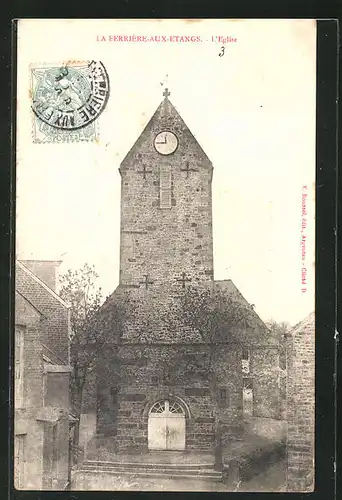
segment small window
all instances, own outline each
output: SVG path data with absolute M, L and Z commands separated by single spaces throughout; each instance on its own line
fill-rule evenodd
M 166 209 L 167 208 L 171 208 L 171 165 L 161 165 L 160 168 L 160 208 Z
M 250 353 L 248 348 L 243 348 L 242 351 L 242 360 L 249 361 L 250 357 Z
M 113 404 L 116 405 L 118 401 L 118 390 L 115 388 L 111 388 L 110 393 L 111 393 L 112 401 Z
M 242 366 L 242 371 L 244 374 L 248 374 L 250 371 L 250 350 L 247 348 L 243 348 L 242 351 L 242 362 L 241 360 Z
M 282 349 L 279 354 L 279 368 L 282 370 L 286 370 L 286 351 L 283 349 Z
M 225 406 L 227 404 L 228 400 L 228 392 L 226 388 L 220 388 L 219 391 L 219 400 L 220 406 Z

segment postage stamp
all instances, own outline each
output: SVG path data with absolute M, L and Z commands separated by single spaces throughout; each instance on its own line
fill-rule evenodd
M 31 88 L 33 119 L 33 141 L 38 143 L 51 142 L 69 142 L 92 141 L 97 138 L 98 130 L 96 120 L 105 108 L 109 97 L 110 88 L 108 75 L 104 65 L 100 62 L 93 61 L 83 64 L 77 61 L 72 61 L 63 65 L 31 67 Z

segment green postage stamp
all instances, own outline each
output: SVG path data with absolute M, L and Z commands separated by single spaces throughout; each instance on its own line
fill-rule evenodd
M 109 79 L 104 65 L 100 62 L 93 61 L 89 62 L 71 61 L 59 65 L 31 66 L 31 92 L 33 116 L 33 139 L 35 143 L 54 142 L 69 142 L 92 141 L 97 138 L 97 125 L 96 120 L 106 106 L 109 95 Z

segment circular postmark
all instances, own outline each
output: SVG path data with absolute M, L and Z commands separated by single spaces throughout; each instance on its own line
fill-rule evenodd
M 66 65 L 61 67 L 37 68 L 33 70 L 32 109 L 36 116 L 51 127 L 64 130 L 72 130 L 79 129 L 88 125 L 96 119 L 105 108 L 108 100 L 110 88 L 108 75 L 104 66 L 101 62 L 93 61 L 83 66 Z

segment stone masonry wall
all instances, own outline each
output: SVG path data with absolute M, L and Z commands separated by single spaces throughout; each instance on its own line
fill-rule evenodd
M 172 362 L 179 375 L 181 356 L 187 355 L 191 364 L 205 347 L 197 333 L 183 328 L 169 329 L 163 321 L 163 314 L 176 298 L 164 287 L 159 286 L 151 289 L 117 289 L 110 300 L 120 300 L 120 292 L 125 296 L 130 295 L 136 302 L 137 309 L 130 315 L 121 341 L 127 357 L 119 381 L 108 369 L 113 363 L 108 345 L 102 354 L 99 369 L 107 373 L 101 375 L 98 387 L 97 429 L 98 433 L 112 436 L 120 430 L 119 434 L 127 436 L 126 445 L 130 440 L 132 446 L 138 444 L 128 436 L 135 434 L 143 444 L 143 428 L 137 430 L 131 421 L 125 423 L 121 418 L 132 417 L 132 410 L 125 407 L 138 408 L 136 415 L 138 427 L 139 412 L 147 394 L 155 394 L 155 387 L 163 378 L 164 360 L 166 364 Z M 257 403 L 256 408 L 258 416 L 275 418 L 279 417 L 279 394 L 278 345 L 266 345 L 267 333 L 257 324 L 248 331 L 242 331 L 234 336 L 240 343 L 229 342 L 231 332 L 227 332 L 227 344 L 220 345 L 221 358 L 214 361 L 220 385 L 227 391 L 227 403 L 220 416 L 227 424 L 226 434 L 236 434 L 242 424 L 243 403 L 242 398 L 242 385 L 243 379 L 241 359 L 243 344 L 252 347 L 252 376 L 255 381 Z M 201 380 L 200 374 L 194 373 L 191 379 L 187 376 L 171 382 L 168 386 L 180 397 L 185 396 L 184 387 L 208 387 L 208 381 Z M 139 401 L 120 403 L 120 392 L 131 391 L 138 395 Z M 121 429 L 116 427 L 116 422 L 123 426 L 130 425 Z M 207 400 L 208 407 L 212 412 L 212 404 Z M 119 410 L 125 413 L 119 414 Z
M 24 454 L 22 468 L 24 475 L 21 481 L 21 489 L 40 489 L 42 486 L 42 452 L 43 440 L 42 429 L 36 419 L 37 413 L 42 405 L 43 389 L 42 379 L 43 375 L 43 366 L 41 354 L 41 345 L 39 341 L 39 320 L 34 326 L 31 316 L 30 325 L 24 329 L 24 391 L 23 404 L 21 408 L 15 408 L 14 432 L 15 436 L 22 435 L 24 439 Z M 17 321 L 23 322 L 23 318 L 17 313 Z
M 212 204 L 211 191 L 212 165 L 173 106 L 166 100 L 160 106 L 133 148 L 121 165 L 120 172 L 122 177 L 121 212 L 120 284 L 139 286 L 139 281 L 144 280 L 144 274 L 156 285 L 176 282 L 184 271 L 193 282 L 213 279 L 212 218 Z M 177 150 L 170 156 L 162 156 L 154 149 L 154 138 L 161 130 L 170 130 L 177 135 L 179 142 Z M 160 166 L 171 166 L 171 208 L 160 208 Z M 187 165 L 190 170 L 186 171 Z
M 160 399 L 177 399 L 186 407 L 186 449 L 212 449 L 214 436 L 213 404 L 208 381 L 195 371 L 182 373 L 180 367 L 182 357 L 203 355 L 206 347 L 195 345 L 168 345 L 138 346 L 123 346 L 122 382 L 118 384 L 109 381 L 106 387 L 101 383 L 101 395 L 103 411 L 98 415 L 98 434 L 110 436 L 116 435 L 119 450 L 140 449 L 147 450 L 147 441 L 148 412 L 152 405 Z M 219 418 L 224 424 L 226 433 L 233 433 L 242 424 L 242 378 L 237 369 L 240 363 L 238 350 L 223 346 L 214 363 L 217 368 L 217 390 L 224 389 L 226 396 L 219 408 Z M 168 359 L 171 370 L 165 370 Z
M 287 491 L 314 491 L 314 442 L 315 420 L 315 320 L 313 312 L 309 317 L 298 325 L 292 330 L 288 348 L 287 404 L 287 418 L 288 422 L 287 445 Z
M 63 490 L 66 486 L 68 479 L 69 453 L 69 419 L 67 414 L 63 414 L 57 422 L 46 422 L 39 424 L 42 426 L 44 438 L 43 443 L 43 469 L 42 490 Z M 55 432 L 57 445 L 56 449 L 54 451 L 53 434 Z
M 69 410 L 70 406 L 69 394 L 69 390 L 70 372 L 61 373 L 49 372 L 46 375 L 46 387 L 45 400 L 44 402 L 46 406 L 49 406 L 61 408 Z
M 59 489 L 66 486 L 68 472 L 69 400 L 69 373 L 56 373 L 44 375 L 43 349 L 43 342 L 51 349 L 52 353 L 56 353 L 68 361 L 69 343 L 68 331 L 69 325 L 69 310 L 27 272 L 17 265 L 16 278 L 16 301 L 15 314 L 16 334 L 18 329 L 24 330 L 24 396 L 21 408 L 15 408 L 15 436 L 22 436 L 24 443 L 24 457 L 22 465 L 24 472 L 24 479 L 20 488 L 38 490 L 46 487 L 45 481 L 51 481 L 52 477 L 46 471 L 46 463 L 51 460 L 52 451 L 44 441 L 44 427 L 49 425 L 49 413 L 57 413 L 60 420 L 57 441 L 57 455 L 58 467 L 56 480 Z M 51 385 L 53 375 L 56 377 Z M 50 377 L 46 384 L 43 381 Z
M 279 348 L 276 346 L 252 346 L 251 351 L 250 372 L 249 376 L 253 379 L 253 416 L 266 418 L 279 419 L 281 415 L 280 386 L 279 357 Z

